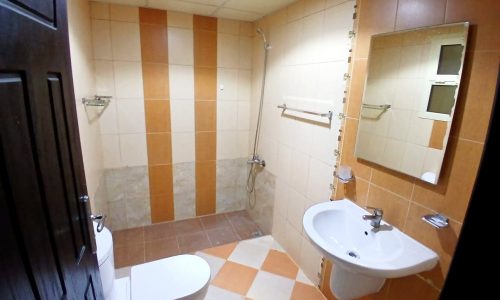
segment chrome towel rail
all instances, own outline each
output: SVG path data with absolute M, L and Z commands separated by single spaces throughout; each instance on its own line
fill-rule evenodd
M 281 104 L 283 105 L 278 105 L 277 108 L 279 108 L 283 110 L 284 113 L 287 110 L 304 113 L 308 114 L 315 115 L 328 118 L 331 122 L 333 116 L 333 112 L 332 111 L 328 111 L 328 113 L 322 113 L 310 111 L 299 109 L 289 107 L 285 104 Z
M 384 111 L 392 107 L 391 106 L 390 104 L 377 105 L 371 104 L 362 104 L 363 109 L 364 108 L 373 109 L 377 109 L 384 110 Z

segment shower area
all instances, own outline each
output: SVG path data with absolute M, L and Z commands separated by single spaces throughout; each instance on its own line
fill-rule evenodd
M 92 94 L 81 94 L 89 100 L 78 107 L 79 122 L 91 124 L 89 130 L 80 128 L 92 213 L 106 215 L 105 225 L 114 232 L 116 267 L 123 267 L 184 252 L 190 252 L 271 233 L 312 279 L 318 273 L 321 257 L 302 233 L 301 216 L 308 206 L 330 199 L 336 162 L 335 149 L 339 148 L 338 137 L 344 111 L 343 101 L 348 83 L 350 39 L 354 1 L 334 1 L 328 4 L 318 1 L 297 1 L 253 23 L 163 10 L 90 1 L 89 40 L 94 88 Z M 309 111 L 332 112 L 330 119 L 279 109 L 284 105 Z M 90 146 L 88 136 L 94 133 L 98 136 Z M 311 6 L 313 2 L 324 3 L 318 6 Z

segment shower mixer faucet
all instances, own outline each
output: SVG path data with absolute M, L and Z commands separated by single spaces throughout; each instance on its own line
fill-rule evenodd
M 258 155 L 256 155 L 247 161 L 247 165 L 248 164 L 254 165 L 252 164 L 260 165 L 261 167 L 265 167 L 266 165 L 265 160 L 261 159 L 260 159 Z

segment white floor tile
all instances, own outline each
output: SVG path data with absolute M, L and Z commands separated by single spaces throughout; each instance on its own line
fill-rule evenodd
M 217 257 L 201 252 L 196 252 L 195 255 L 199 256 L 206 260 L 210 267 L 211 275 L 211 280 L 213 280 L 225 262 L 227 260 Z
M 294 285 L 295 281 L 281 276 L 276 275 L 263 271 L 259 271 L 247 295 L 249 297 L 253 299 L 266 300 L 282 300 L 280 299 L 286 300 L 290 299 Z
M 259 269 L 262 265 L 269 251 L 269 248 L 260 245 L 255 243 L 250 243 L 246 241 L 238 243 L 235 248 L 230 256 L 229 256 L 228 260 L 234 262 L 254 268 Z
M 300 268 L 296 277 L 296 281 L 309 285 L 313 285 L 314 286 L 313 282 L 310 280 L 308 278 Z
M 208 289 L 207 293 L 204 299 L 207 300 L 239 300 L 244 299 L 244 297 L 235 293 L 220 288 L 212 285 L 210 285 Z
M 273 237 L 270 235 L 266 235 L 261 237 L 245 240 L 241 241 L 240 244 L 249 244 L 259 246 L 265 248 L 269 250 L 271 249 L 274 241 Z

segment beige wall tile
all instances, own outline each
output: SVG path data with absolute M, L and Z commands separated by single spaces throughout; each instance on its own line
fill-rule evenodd
M 239 37 L 231 34 L 218 33 L 217 38 L 217 66 L 227 68 L 239 68 Z
M 124 166 L 121 159 L 120 147 L 119 134 L 101 134 L 101 140 L 103 156 L 103 164 L 105 169 L 122 167 Z
M 129 133 L 146 133 L 145 120 L 145 114 L 144 101 L 141 99 L 120 99 L 116 100 L 118 125 L 118 131 L 120 134 Z
M 241 37 L 240 35 L 239 42 L 239 52 L 238 56 L 239 62 L 239 68 L 242 69 L 252 69 L 252 45 L 253 41 L 252 38 L 248 37 Z
M 124 166 L 143 166 L 147 164 L 147 153 L 146 138 L 145 133 L 136 133 L 132 134 L 120 134 L 120 149 L 122 160 Z
M 140 62 L 130 62 L 114 61 L 113 66 L 115 82 L 116 93 L 116 97 L 121 98 L 143 98 L 143 91 L 142 67 Z
M 238 100 L 238 69 L 234 69 L 218 68 L 217 71 L 217 101 L 234 101 Z
M 227 34 L 238 35 L 240 34 L 240 24 L 241 22 L 236 20 L 224 19 L 218 18 L 217 21 L 217 29 L 219 33 L 223 33 Z
M 229 131 L 219 131 L 217 134 L 217 160 L 226 159 L 232 159 L 240 157 L 238 143 L 238 132 L 233 130 Z
M 96 91 L 96 94 L 100 95 L 115 96 L 115 86 L 114 69 L 113 62 L 109 61 L 99 60 L 95 60 L 94 63 Z
M 112 44 L 113 58 L 114 60 L 133 61 L 141 61 L 141 42 L 140 37 L 139 24 L 134 23 L 111 21 L 111 32 Z
M 239 35 L 242 36 L 248 36 L 250 37 L 254 36 L 254 32 L 253 23 L 251 22 L 240 21 L 240 30 Z
M 169 67 L 170 93 L 171 98 L 175 100 L 193 100 L 195 97 L 195 71 L 192 66 L 175 65 L 171 64 Z
M 195 162 L 195 132 L 179 132 L 177 133 L 172 133 L 172 159 L 174 164 L 178 163 L 189 162 Z
M 287 22 L 289 23 L 297 20 L 303 17 L 305 12 L 305 0 L 300 0 L 287 7 Z
M 230 101 L 217 101 L 216 106 L 217 104 L 217 130 L 233 130 L 237 128 L 238 122 L 238 103 Z
M 138 7 L 123 5 L 111 4 L 110 7 L 110 19 L 114 21 L 132 22 L 137 23 L 139 22 L 139 11 Z
M 119 134 L 118 127 L 117 105 L 117 101 L 110 101 L 110 102 L 104 110 L 103 110 L 99 120 L 100 133 L 103 134 Z
M 193 16 L 194 15 L 185 13 L 172 11 L 167 11 L 167 13 L 168 19 L 167 17 L 169 27 L 173 27 L 188 28 L 188 29 L 193 28 Z
M 192 100 L 171 100 L 172 122 L 172 132 L 179 132 L 177 133 L 186 132 L 194 132 L 195 128 L 195 120 L 194 113 L 195 115 L 194 102 L 193 98 Z
M 93 19 L 109 20 L 109 4 L 105 3 L 91 1 L 90 4 L 90 17 Z
M 191 29 L 175 28 L 168 28 L 169 35 L 168 33 L 169 47 L 168 52 L 169 62 L 172 64 L 187 65 L 194 65 L 193 42 L 193 32 Z
M 93 55 L 94 59 L 98 59 L 111 60 L 113 57 L 111 42 L 111 35 L 110 22 L 103 20 L 92 20 L 91 24 L 92 28 L 92 37 Z

